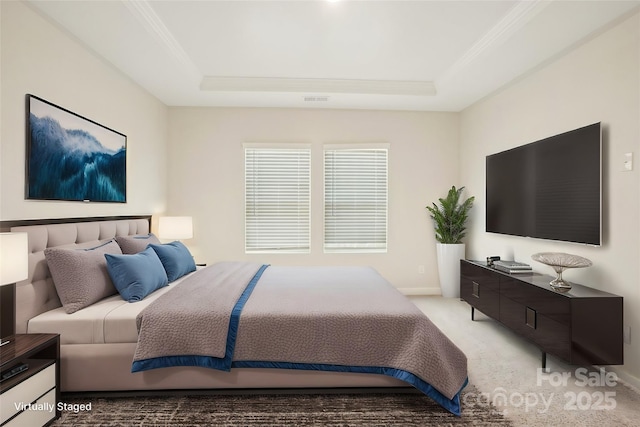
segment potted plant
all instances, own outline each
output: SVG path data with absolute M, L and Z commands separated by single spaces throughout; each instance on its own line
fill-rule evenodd
M 439 198 L 439 205 L 434 204 L 426 207 L 434 221 L 435 235 L 437 242 L 437 258 L 440 283 L 443 297 L 459 297 L 460 269 L 460 259 L 465 258 L 465 245 L 462 240 L 466 233 L 466 223 L 469 211 L 473 205 L 474 197 L 470 197 L 460 203 L 460 198 L 465 187 L 457 188 L 453 185 L 445 198 Z

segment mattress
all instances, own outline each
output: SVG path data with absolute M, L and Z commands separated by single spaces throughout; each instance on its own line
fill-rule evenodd
M 123 343 L 136 343 L 138 339 L 136 317 L 141 311 L 158 298 L 178 285 L 190 275 L 187 275 L 156 291 L 141 301 L 133 303 L 126 302 L 119 294 L 113 295 L 76 312 L 69 314 L 61 307 L 43 313 L 29 320 L 27 328 L 27 333 L 57 333 L 61 335 L 61 344 L 100 344 Z

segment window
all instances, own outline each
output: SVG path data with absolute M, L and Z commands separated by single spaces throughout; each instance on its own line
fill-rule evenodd
M 281 252 L 308 253 L 310 249 L 310 150 L 299 146 L 290 148 L 271 148 L 245 144 L 245 253 Z
M 324 252 L 386 252 L 387 248 L 388 163 L 388 144 L 363 147 L 348 147 L 336 145 L 326 145 L 324 153 Z

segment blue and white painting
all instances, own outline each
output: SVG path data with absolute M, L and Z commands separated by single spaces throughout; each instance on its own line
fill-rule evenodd
M 28 146 L 27 173 L 27 198 L 35 199 L 108 202 L 126 202 L 126 136 L 34 96 L 27 95 L 28 130 L 27 141 Z

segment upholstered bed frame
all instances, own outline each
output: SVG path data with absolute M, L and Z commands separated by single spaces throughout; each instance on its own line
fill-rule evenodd
M 131 373 L 131 366 L 136 344 L 119 343 L 115 344 L 65 344 L 63 338 L 61 348 L 61 392 L 97 391 L 126 391 L 176 389 L 226 389 L 327 388 L 408 387 L 406 383 L 388 376 L 370 374 L 250 368 L 240 368 L 225 372 L 196 367 L 174 367 Z M 61 246 L 83 247 L 118 236 L 144 234 L 150 231 L 151 216 L 115 217 L 17 221 L 5 221 L 0 224 L 2 231 L 27 232 L 29 237 L 29 278 L 16 284 L 15 302 L 16 312 L 16 333 L 27 333 L 29 320 L 37 315 L 61 306 L 44 254 L 46 248 Z

